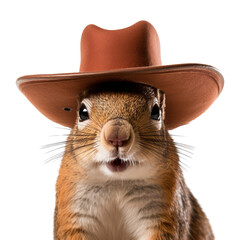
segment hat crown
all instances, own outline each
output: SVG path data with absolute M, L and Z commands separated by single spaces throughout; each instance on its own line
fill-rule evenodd
M 107 71 L 117 69 L 121 69 L 137 67 L 152 66 L 157 66 L 161 65 L 160 47 L 160 43 L 158 35 L 154 27 L 148 22 L 144 21 L 140 21 L 130 27 L 118 30 L 106 30 L 94 25 L 89 25 L 83 30 L 81 41 L 81 57 L 80 72 L 88 72 Z

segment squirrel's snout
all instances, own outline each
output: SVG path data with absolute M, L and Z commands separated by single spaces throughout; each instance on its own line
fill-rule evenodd
M 112 145 L 116 147 L 121 147 L 127 144 L 130 137 L 130 132 L 128 131 L 122 130 L 121 127 L 109 127 L 105 132 L 105 139 L 108 143 L 108 144 Z
M 104 125 L 104 126 L 102 130 L 102 141 L 106 148 L 107 147 L 118 147 L 125 148 L 126 151 L 132 144 L 133 140 L 133 134 L 134 136 L 133 130 L 131 125 L 127 120 L 121 119 L 114 119 L 109 121 Z

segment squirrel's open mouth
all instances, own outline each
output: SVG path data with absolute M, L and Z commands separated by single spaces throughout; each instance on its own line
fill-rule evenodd
M 121 172 L 125 170 L 129 165 L 129 161 L 125 161 L 119 158 L 117 158 L 107 163 L 107 165 L 108 169 L 112 171 L 113 172 Z

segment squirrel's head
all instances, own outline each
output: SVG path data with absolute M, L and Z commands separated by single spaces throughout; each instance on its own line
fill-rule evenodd
M 164 93 L 152 87 L 138 84 L 123 82 L 101 84 L 86 91 L 79 96 L 79 106 L 75 125 L 69 137 L 69 146 L 76 160 L 82 167 L 86 174 L 93 174 L 94 177 L 100 177 L 119 179 L 141 179 L 152 176 L 164 160 L 165 153 L 169 138 L 164 126 L 165 110 L 165 97 Z

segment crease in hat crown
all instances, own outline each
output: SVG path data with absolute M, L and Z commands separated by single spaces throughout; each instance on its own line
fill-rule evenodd
M 103 29 L 95 25 L 89 25 L 83 30 L 81 41 L 81 55 L 80 72 L 88 72 L 107 71 L 119 69 L 154 66 L 160 66 L 161 64 L 160 43 L 158 35 L 154 27 L 148 21 L 141 21 L 129 27 L 117 30 L 109 30 Z

